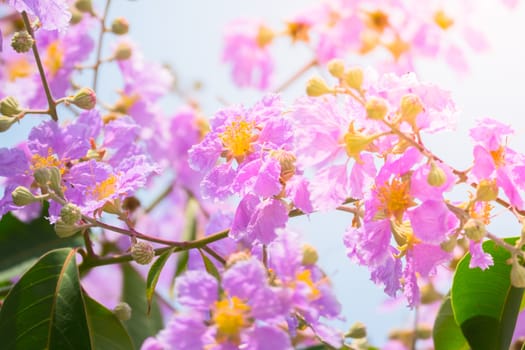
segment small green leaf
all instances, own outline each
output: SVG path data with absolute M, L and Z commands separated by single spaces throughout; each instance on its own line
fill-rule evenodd
M 84 294 L 84 297 L 88 318 L 89 327 L 94 335 L 93 340 L 93 349 L 98 349 L 103 350 L 107 349 L 118 350 L 127 350 L 135 348 L 129 335 L 126 331 L 121 322 L 112 312 L 86 294 Z
M 83 239 L 78 235 L 63 239 L 59 238 L 54 231 L 53 227 L 45 217 L 47 215 L 47 205 L 46 203 L 40 217 L 28 223 L 22 222 L 10 213 L 5 214 L 0 221 L 0 281 L 5 281 L 20 275 L 28 269 L 41 256 L 54 249 L 66 247 L 78 247 L 83 245 Z
M 132 311 L 131 318 L 127 321 L 123 322 L 128 332 L 131 336 L 136 348 L 140 348 L 143 342 L 147 337 L 156 335 L 163 326 L 162 317 L 157 303 L 154 300 L 151 305 L 151 311 L 148 315 L 148 306 L 146 296 L 146 283 L 140 274 L 129 264 L 122 264 L 124 278 L 122 300 L 130 305 Z
M 174 248 L 172 248 L 160 255 L 152 265 L 148 273 L 146 283 L 146 295 L 148 307 L 147 308 L 147 313 L 149 316 L 151 309 L 151 305 L 160 274 L 168 259 L 174 251 Z
M 488 241 L 483 244 L 484 251 L 492 255 L 495 264 L 486 270 L 468 268 L 471 257 L 469 253 L 460 261 L 455 274 L 451 294 L 452 307 L 455 318 L 469 344 L 473 350 L 508 350 L 514 329 L 524 289 L 513 288 L 510 282 L 510 274 L 511 266 L 507 264 L 510 254 L 507 250 L 496 245 L 493 241 Z M 512 244 L 517 238 L 505 240 Z
M 203 260 L 205 267 L 206 271 L 211 275 L 215 277 L 216 279 L 220 281 L 220 274 L 217 268 L 209 258 L 203 253 L 201 249 L 199 249 L 199 252 Z
M 469 350 L 470 348 L 460 328 L 456 323 L 452 309 L 450 296 L 447 296 L 441 306 L 435 321 L 433 329 L 433 337 L 435 350 Z

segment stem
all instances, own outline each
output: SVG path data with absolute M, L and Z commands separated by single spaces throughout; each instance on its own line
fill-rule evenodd
M 414 309 L 414 319 L 413 330 L 412 339 L 411 350 L 417 350 L 416 346 L 418 337 L 417 336 L 418 325 L 419 313 L 419 308 L 417 304 Z
M 98 41 L 96 56 L 96 60 L 93 66 L 94 75 L 93 82 L 93 89 L 96 93 L 97 90 L 98 76 L 100 64 L 102 63 L 101 57 L 104 35 L 106 32 L 106 27 L 105 23 L 109 10 L 111 0 L 107 0 L 102 17 L 100 19 L 101 25 L 101 29 L 99 34 Z
M 288 79 L 275 89 L 274 90 L 275 93 L 278 93 L 282 92 L 311 68 L 317 65 L 318 63 L 316 59 L 313 59 L 313 60 L 309 62 L 304 66 L 301 68 L 294 74 Z
M 161 203 L 169 194 L 173 191 L 174 187 L 173 183 L 172 183 L 157 197 L 154 200 L 145 210 L 146 215 L 147 214 L 149 213 Z
M 50 90 L 42 63 L 40 57 L 37 46 L 36 41 L 33 30 L 30 23 L 27 13 L 23 10 L 22 15 L 24 25 L 31 36 L 35 42 L 32 47 L 33 53 L 36 61 L 40 76 L 45 92 L 48 104 L 48 110 L 45 114 L 49 114 L 54 121 L 58 121 L 58 116 L 57 114 L 55 101 Z
M 208 246 L 204 246 L 202 249 L 224 266 L 226 265 L 226 260 L 211 248 Z

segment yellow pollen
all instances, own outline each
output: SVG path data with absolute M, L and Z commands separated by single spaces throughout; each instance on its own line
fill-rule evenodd
M 228 341 L 236 343 L 240 342 L 240 331 L 249 325 L 248 315 L 250 311 L 250 307 L 237 297 L 233 297 L 229 300 L 225 299 L 215 303 L 215 305 L 212 319 L 217 327 L 217 341 L 220 342 Z
M 293 42 L 300 41 L 309 42 L 309 31 L 310 27 L 309 25 L 305 23 L 295 22 L 290 22 L 288 23 L 287 24 L 287 32 L 290 37 L 291 37 Z
M 8 74 L 8 80 L 12 82 L 20 78 L 25 78 L 30 76 L 33 72 L 33 67 L 29 61 L 24 57 L 22 57 L 12 62 L 8 62 L 6 67 Z
M 406 52 L 410 50 L 410 44 L 407 42 L 403 40 L 398 36 L 391 42 L 386 44 L 385 46 L 392 55 L 396 61 Z
M 256 136 L 254 128 L 255 126 L 254 122 L 248 122 L 240 117 L 225 128 L 227 129 L 219 135 L 224 147 L 229 151 L 234 158 L 241 158 L 249 154 L 253 151 L 251 143 L 255 140 Z
M 48 153 L 45 157 L 38 154 L 34 154 L 32 157 L 31 162 L 31 169 L 33 170 L 50 167 L 55 167 L 59 168 L 61 174 L 63 174 L 64 170 L 61 166 L 61 162 L 57 158 L 52 149 L 53 148 L 48 148 Z
M 55 76 L 61 67 L 62 69 L 64 58 L 64 51 L 59 41 L 55 41 L 47 47 L 45 58 L 44 56 L 43 62 L 48 71 L 51 76 Z
M 127 114 L 130 108 L 139 100 L 140 96 L 137 94 L 128 95 L 124 93 L 120 93 L 120 98 L 116 103 L 112 110 L 115 112 L 121 113 L 123 114 Z
M 384 211 L 388 216 L 392 216 L 400 222 L 404 213 L 407 209 L 415 205 L 415 204 L 409 192 L 410 188 L 409 183 L 400 179 L 393 179 L 390 184 L 388 182 L 377 190 L 377 196 L 381 204 L 379 209 Z
M 375 30 L 379 32 L 383 32 L 389 25 L 389 19 L 387 14 L 380 10 L 374 10 L 376 11 L 368 12 L 367 15 L 367 24 L 370 28 Z
M 451 27 L 454 23 L 454 20 L 450 17 L 442 10 L 438 10 L 434 15 L 434 21 L 441 29 L 446 30 Z
M 494 207 L 494 206 L 490 204 L 490 202 L 486 201 L 488 202 L 478 202 L 479 207 L 475 208 L 477 207 L 474 205 L 470 206 L 469 210 L 469 214 L 471 218 L 480 220 L 486 225 L 490 224 L 491 222 L 491 212 Z
M 504 165 L 505 163 L 505 150 L 503 146 L 501 146 L 496 150 L 494 151 L 490 151 L 490 153 L 492 157 L 497 168 L 498 168 Z
M 115 175 L 110 175 L 107 179 L 103 181 L 92 189 L 91 192 L 96 199 L 98 200 L 102 200 L 110 196 L 115 193 L 116 189 L 116 183 L 117 179 Z
M 310 296 L 308 297 L 312 300 L 319 298 L 321 293 L 314 283 L 311 278 L 311 271 L 309 270 L 304 270 L 296 275 L 296 277 L 297 281 L 305 283 L 310 288 L 311 292 Z

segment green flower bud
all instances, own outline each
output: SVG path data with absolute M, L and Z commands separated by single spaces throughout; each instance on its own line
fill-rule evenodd
M 357 339 L 364 338 L 367 336 L 367 332 L 366 327 L 364 323 L 358 321 L 353 324 L 345 335 L 345 337 Z
M 83 18 L 83 14 L 75 8 L 71 8 L 71 15 L 70 23 L 71 25 L 75 25 L 81 22 Z
M 3 132 L 8 130 L 17 120 L 17 118 L 8 117 L 1 115 L 0 116 L 0 132 Z
M 352 88 L 357 90 L 361 90 L 362 84 L 364 79 L 364 75 L 363 70 L 359 67 L 352 67 L 346 71 L 344 75 L 344 80 L 348 86 Z
M 154 248 L 149 242 L 140 241 L 136 243 L 131 247 L 131 255 L 134 261 L 142 265 L 146 265 L 150 263 L 153 259 L 155 255 Z
M 491 201 L 497 199 L 499 190 L 496 180 L 481 180 L 479 184 L 478 185 L 476 193 L 476 200 L 481 201 Z
M 129 304 L 128 304 L 124 302 L 121 302 L 117 304 L 113 310 L 113 312 L 118 319 L 122 321 L 126 321 L 130 319 L 132 314 L 132 310 Z
M 124 18 L 122 17 L 118 17 L 113 21 L 111 25 L 111 32 L 117 35 L 123 35 L 129 32 L 129 25 L 128 21 Z
M 521 265 L 518 261 L 517 257 L 514 257 L 513 259 L 510 278 L 511 278 L 511 285 L 517 288 L 525 288 L 525 267 Z
M 445 241 L 443 241 L 440 245 L 443 250 L 447 252 L 452 252 L 456 246 L 457 244 L 457 237 L 455 236 L 451 236 L 450 238 Z
M 18 53 L 25 53 L 29 51 L 32 47 L 34 43 L 34 40 L 32 36 L 26 31 L 18 31 L 20 32 L 15 32 L 12 38 L 11 43 L 12 48 Z
M 73 225 L 75 224 L 81 219 L 82 215 L 79 207 L 71 203 L 67 203 L 61 208 L 60 217 L 62 221 L 66 224 Z
M 474 241 L 481 241 L 487 234 L 487 232 L 484 224 L 480 220 L 472 218 L 471 218 L 464 224 L 463 229 L 464 231 L 466 236 L 470 239 Z
M 61 177 L 60 170 L 56 167 L 48 167 L 49 173 L 50 174 L 49 181 L 49 186 L 57 195 L 62 196 L 63 196 L 63 194 L 61 182 Z
M 436 163 L 432 161 L 429 173 L 427 177 L 427 181 L 431 186 L 438 187 L 442 186 L 446 182 L 447 178 L 445 173 L 443 169 L 437 165 L 436 164 Z
M 0 100 L 0 114 L 10 117 L 12 117 L 22 113 L 22 110 L 19 105 L 18 101 L 13 97 L 9 96 Z
M 94 14 L 93 6 L 92 4 L 92 0 L 77 0 L 75 3 L 75 5 L 76 9 L 82 13 L 85 13 Z
M 23 206 L 39 201 L 39 197 L 38 199 L 33 193 L 31 193 L 29 189 L 23 186 L 19 186 L 18 185 L 12 193 L 12 195 L 13 203 L 18 206 Z
M 418 326 L 416 330 L 415 335 L 417 339 L 429 339 L 432 335 L 432 330 L 430 327 L 426 326 Z
M 312 97 L 316 97 L 334 92 L 334 90 L 329 88 L 323 78 L 319 77 L 312 77 L 307 83 L 306 92 L 308 96 Z
M 370 97 L 366 102 L 365 107 L 367 114 L 367 118 L 375 120 L 384 120 L 384 119 L 388 112 L 388 104 L 384 99 L 376 97 Z
M 334 77 L 341 79 L 343 78 L 345 71 L 345 66 L 343 60 L 339 59 L 334 59 L 329 62 L 328 63 L 327 67 L 330 74 Z
M 129 59 L 132 55 L 132 49 L 130 45 L 122 42 L 116 48 L 114 56 L 116 60 L 125 60 Z
M 305 265 L 313 265 L 317 263 L 318 259 L 318 255 L 317 251 L 315 247 L 309 244 L 303 244 L 302 249 L 302 264 Z
M 49 182 L 50 182 L 51 176 L 51 171 L 46 167 L 44 168 L 38 168 L 34 171 L 33 176 L 35 180 L 35 181 L 40 187 L 45 188 L 47 187 Z
M 285 182 L 291 178 L 295 174 L 296 168 L 295 161 L 296 163 L 296 158 L 293 153 L 283 150 L 273 150 L 269 152 L 271 156 L 279 161 L 281 168 L 280 179 Z
M 424 110 L 423 102 L 421 101 L 420 97 L 414 94 L 405 94 L 401 99 L 400 108 L 401 118 L 413 126 L 415 126 L 416 117 Z
M 68 101 L 78 107 L 85 110 L 90 110 L 95 108 L 97 99 L 96 98 L 96 93 L 91 89 L 86 87 L 81 89 L 74 95 L 69 98 Z
M 72 236 L 80 230 L 80 227 L 70 224 L 66 224 L 62 219 L 58 219 L 55 224 L 55 231 L 58 237 L 62 238 L 66 238 Z

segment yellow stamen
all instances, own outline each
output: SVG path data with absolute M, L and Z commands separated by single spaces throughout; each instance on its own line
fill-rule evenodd
M 110 196 L 115 193 L 116 189 L 116 183 L 117 179 L 115 175 L 110 175 L 107 179 L 103 181 L 99 184 L 92 188 L 91 192 L 94 197 L 98 200 L 102 200 Z
M 20 57 L 20 58 L 14 61 L 8 62 L 6 65 L 6 69 L 8 73 L 8 80 L 12 82 L 20 78 L 25 78 L 30 76 L 33 72 L 33 67 L 29 60 L 24 57 Z
M 56 75 L 58 71 L 62 68 L 64 59 L 64 51 L 59 41 L 55 41 L 47 47 L 45 58 L 44 56 L 43 62 L 48 72 L 52 77 Z
M 31 169 L 33 170 L 50 167 L 55 167 L 59 168 L 61 174 L 65 173 L 64 172 L 61 161 L 57 158 L 53 151 L 51 147 L 49 147 L 47 156 L 42 156 L 38 154 L 33 154 L 31 161 Z
M 492 157 L 497 168 L 501 167 L 502 166 L 505 164 L 505 150 L 504 146 L 500 146 L 497 150 L 493 151 L 490 151 L 490 153 Z
M 223 342 L 228 341 L 239 344 L 240 340 L 240 333 L 242 329 L 249 326 L 249 317 L 250 307 L 237 297 L 232 297 L 230 300 L 226 299 L 216 302 L 214 308 L 212 319 L 217 327 L 217 342 Z
M 434 21 L 441 29 L 446 30 L 451 27 L 454 23 L 454 20 L 450 17 L 442 10 L 438 10 L 434 15 Z
M 399 221 L 401 221 L 404 213 L 407 209 L 415 205 L 413 199 L 410 194 L 410 182 L 395 178 L 390 183 L 386 183 L 381 187 L 377 189 L 377 196 L 380 202 L 379 210 L 384 211 L 387 216 L 391 216 L 395 218 Z
M 296 280 L 304 283 L 309 287 L 311 292 L 310 293 L 309 298 L 310 300 L 314 300 L 320 297 L 321 292 L 320 291 L 312 280 L 311 277 L 311 271 L 309 270 L 304 270 L 296 275 Z
M 383 32 L 390 24 L 389 23 L 389 19 L 388 15 L 384 12 L 380 10 L 376 10 L 371 12 L 366 13 L 367 15 L 366 22 L 367 24 L 370 28 L 379 32 Z
M 242 160 L 246 156 L 250 154 L 253 150 L 251 143 L 255 140 L 257 136 L 255 132 L 255 122 L 248 122 L 239 116 L 237 120 L 233 121 L 230 125 L 226 126 L 225 131 L 220 134 L 219 137 L 229 154 L 228 156 L 232 156 L 238 160 Z

